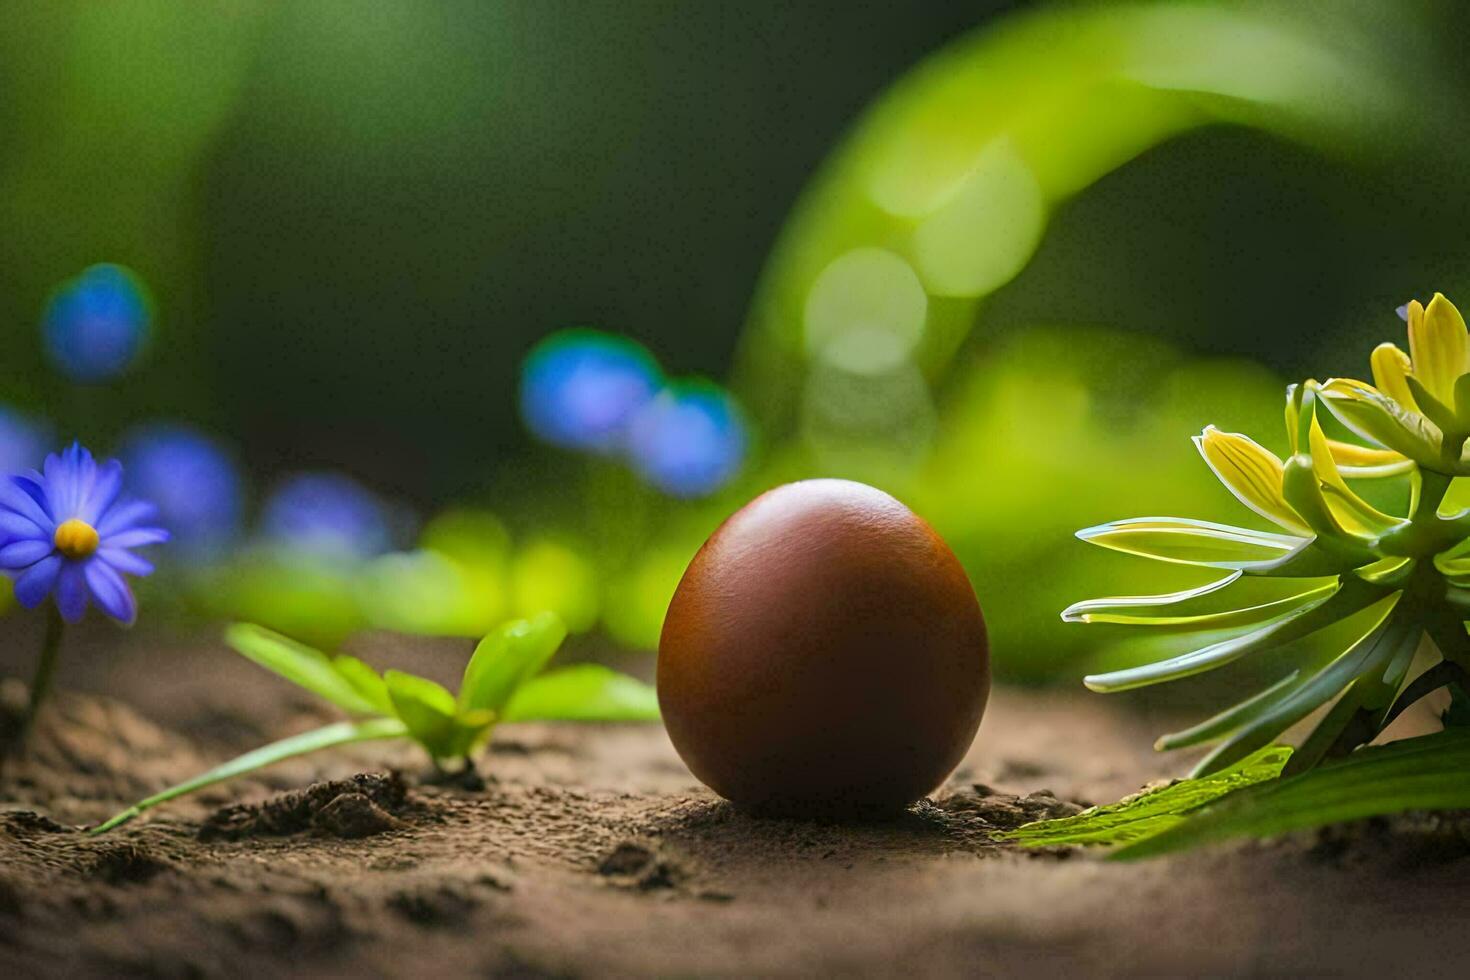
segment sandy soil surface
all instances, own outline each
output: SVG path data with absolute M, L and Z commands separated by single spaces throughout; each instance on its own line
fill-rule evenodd
M 695 784 L 657 726 L 507 726 L 499 731 L 480 788 L 422 785 L 423 763 L 411 747 L 371 743 L 297 760 L 167 806 L 109 836 L 89 838 L 75 828 L 234 753 L 330 718 L 306 697 L 208 640 L 184 643 L 96 630 L 68 640 L 64 689 L 25 757 L 0 776 L 0 976 L 381 976 L 1122 975 L 1463 975 L 1470 950 L 1470 842 L 1429 819 L 1229 847 L 1137 865 L 1116 865 L 1076 851 L 1034 855 L 991 842 L 995 829 L 1119 796 L 1186 765 L 1148 748 L 1163 720 L 1088 694 L 997 691 L 972 752 L 942 791 L 895 821 L 849 825 L 748 818 Z M 415 643 L 379 636 L 352 645 L 364 657 L 451 679 L 469 650 L 463 642 Z M 7 622 L 0 673 L 25 672 L 35 637 Z M 651 661 L 624 662 L 646 675 Z

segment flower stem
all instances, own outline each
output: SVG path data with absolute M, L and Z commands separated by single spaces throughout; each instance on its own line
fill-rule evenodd
M 54 604 L 48 604 L 47 623 L 39 660 L 30 688 L 28 704 L 15 738 L 15 749 L 22 748 L 34 725 L 38 714 L 50 692 L 58 659 L 59 649 L 64 627 L 64 623 L 57 608 Z

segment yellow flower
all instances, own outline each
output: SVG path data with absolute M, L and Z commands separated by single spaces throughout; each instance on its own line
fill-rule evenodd
M 1444 451 L 1454 456 L 1457 445 L 1470 430 L 1470 336 L 1459 310 L 1442 294 L 1436 293 L 1427 307 L 1414 299 L 1398 311 L 1407 324 L 1409 354 L 1391 343 L 1380 344 L 1370 358 L 1374 386 L 1348 379 L 1331 379 L 1317 390 L 1342 424 L 1381 448 L 1367 448 L 1331 441 L 1332 456 L 1347 476 L 1360 477 L 1383 476 L 1405 471 L 1413 460 L 1423 465 L 1442 465 Z
M 1436 293 L 1426 309 L 1417 301 L 1411 301 L 1406 308 L 1410 349 L 1410 373 L 1429 393 L 1446 406 L 1455 407 L 1455 384 L 1470 368 L 1467 358 L 1470 353 L 1470 343 L 1465 322 L 1456 307 L 1440 293 Z
M 1465 322 L 1458 310 L 1443 294 L 1436 293 L 1427 308 L 1415 299 L 1398 311 L 1407 323 L 1410 352 L 1406 354 L 1392 343 L 1382 344 L 1372 352 L 1371 364 L 1375 387 L 1407 411 L 1427 417 L 1444 431 L 1460 431 L 1467 427 L 1460 420 L 1470 416 L 1470 404 L 1461 405 L 1457 392 L 1460 381 L 1470 370 L 1470 341 Z

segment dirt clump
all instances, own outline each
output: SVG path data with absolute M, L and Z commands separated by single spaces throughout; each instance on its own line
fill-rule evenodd
M 358 774 L 344 780 L 331 780 L 314 784 L 301 791 L 288 793 L 259 804 L 236 804 L 219 809 L 203 823 L 197 834 L 201 841 L 236 841 L 252 837 L 282 837 L 309 832 L 319 836 L 354 839 L 403 829 L 407 824 L 401 816 L 420 813 L 427 809 L 421 804 L 410 800 L 407 786 L 398 772 Z

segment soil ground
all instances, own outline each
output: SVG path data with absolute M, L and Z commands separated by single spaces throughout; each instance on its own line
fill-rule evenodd
M 68 638 L 62 691 L 24 758 L 0 776 L 0 976 L 291 976 L 1212 975 L 1463 975 L 1470 948 L 1470 842 L 1430 820 L 1375 824 L 1122 866 L 1076 850 L 1034 855 L 990 841 L 992 831 L 1079 804 L 1112 800 L 1187 763 L 1151 752 L 1152 735 L 1169 721 L 1095 695 L 998 689 L 971 754 L 941 792 L 897 820 L 844 825 L 746 817 L 699 787 L 656 726 L 506 725 L 483 762 L 483 788 L 421 785 L 422 762 L 411 747 L 372 742 L 294 761 L 170 804 L 110 835 L 90 839 L 75 829 L 230 755 L 329 718 L 305 696 L 207 639 L 187 642 L 94 629 Z M 469 645 L 370 637 L 351 645 L 366 658 L 452 679 Z M 4 627 L 0 674 L 24 674 L 36 639 L 12 618 Z M 623 662 L 646 674 L 650 661 Z

